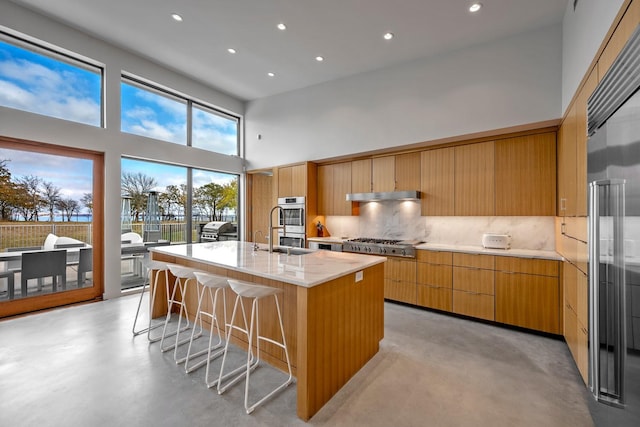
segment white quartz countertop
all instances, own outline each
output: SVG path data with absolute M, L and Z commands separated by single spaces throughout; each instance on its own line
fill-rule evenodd
M 460 252 L 467 253 L 481 254 L 503 256 L 509 256 L 525 258 L 533 258 L 555 260 L 563 261 L 563 257 L 554 251 L 542 250 L 516 249 L 488 249 L 481 246 L 451 245 L 445 244 L 425 243 L 416 246 L 416 249 L 440 251 Z
M 325 243 L 337 243 L 342 244 L 345 240 L 349 240 L 348 239 L 347 237 L 340 237 L 330 236 L 328 237 L 310 237 L 306 240 L 311 241 Z
M 260 245 L 260 250 L 254 252 L 252 242 L 223 241 L 191 244 L 164 246 L 151 248 L 150 251 L 200 262 L 262 277 L 305 287 L 312 287 L 320 284 L 375 265 L 386 261 L 386 257 L 320 250 L 316 251 L 306 250 L 310 253 L 303 255 L 290 255 L 278 253 L 269 253 L 267 245 Z

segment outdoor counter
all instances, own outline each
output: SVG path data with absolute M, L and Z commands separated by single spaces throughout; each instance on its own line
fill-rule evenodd
M 150 250 L 153 259 L 185 265 L 219 275 L 283 289 L 281 304 L 286 339 L 297 382 L 297 413 L 300 418 L 308 420 L 369 360 L 377 353 L 384 333 L 384 257 L 325 251 L 316 251 L 301 255 L 290 255 L 259 250 L 254 251 L 252 243 L 231 241 L 157 247 Z M 279 339 L 276 312 L 270 305 L 261 310 L 260 332 L 269 337 Z M 260 351 L 266 361 L 284 371 L 286 365 L 283 350 L 267 343 Z M 165 313 L 166 305 L 163 283 L 159 283 L 157 303 L 153 311 L 157 317 Z M 191 318 L 197 306 L 195 287 L 191 287 L 185 298 Z M 232 332 L 232 342 L 246 348 L 246 338 Z M 229 290 L 226 303 L 229 317 L 231 312 L 234 298 L 233 292 Z M 223 319 L 222 305 L 216 308 L 219 319 Z

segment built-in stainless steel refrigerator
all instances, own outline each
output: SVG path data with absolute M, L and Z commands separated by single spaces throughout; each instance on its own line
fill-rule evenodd
M 589 382 L 594 399 L 589 406 L 596 426 L 640 427 L 640 90 L 640 30 L 637 29 L 611 68 L 602 80 L 588 102 L 588 134 L 589 239 Z

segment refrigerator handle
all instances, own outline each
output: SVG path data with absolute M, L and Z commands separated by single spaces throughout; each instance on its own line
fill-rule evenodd
M 588 269 L 589 275 L 588 279 L 589 323 L 589 388 L 593 395 L 597 398 L 600 390 L 599 381 L 600 377 L 599 372 L 600 365 L 598 315 L 599 295 L 598 291 L 599 275 L 600 241 L 600 232 L 599 225 L 600 221 L 599 212 L 599 184 L 595 181 L 589 184 L 588 227 L 588 254 L 589 264 Z
M 589 257 L 589 380 L 591 392 L 598 400 L 614 405 L 622 405 L 624 401 L 624 377 L 626 361 L 626 287 L 624 245 L 625 181 L 620 179 L 607 179 L 589 183 L 588 239 Z M 602 206 L 606 210 L 604 214 L 611 222 L 612 241 L 613 249 L 612 258 L 608 253 L 604 255 L 605 259 L 610 258 L 605 263 L 614 267 L 606 271 L 607 277 L 600 278 L 600 268 L 603 261 L 600 245 L 600 231 Z M 601 338 L 605 338 L 606 346 L 613 345 L 613 365 L 610 370 L 608 360 L 604 368 L 601 363 Z M 612 290 L 612 301 L 600 301 L 600 284 L 602 278 L 607 282 L 606 295 Z M 606 325 L 604 337 L 600 337 L 600 321 L 606 322 L 610 320 L 612 325 Z M 601 310 L 605 310 L 608 319 L 600 319 Z M 601 195 L 607 203 L 600 207 Z M 603 377 L 605 382 L 601 384 Z

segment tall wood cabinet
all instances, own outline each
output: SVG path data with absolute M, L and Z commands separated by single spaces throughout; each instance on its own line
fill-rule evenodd
M 420 184 L 421 198 L 421 211 L 423 216 L 446 216 L 455 214 L 455 165 L 454 148 L 450 147 L 425 151 L 421 152 L 421 180 Z
M 543 133 L 499 140 L 495 142 L 495 214 L 507 216 L 554 216 L 556 211 L 555 183 L 556 179 L 556 132 Z
M 495 157 L 495 144 L 492 140 L 487 142 L 465 145 L 455 147 L 455 215 L 462 216 L 491 216 L 495 214 L 495 177 L 494 173 Z

